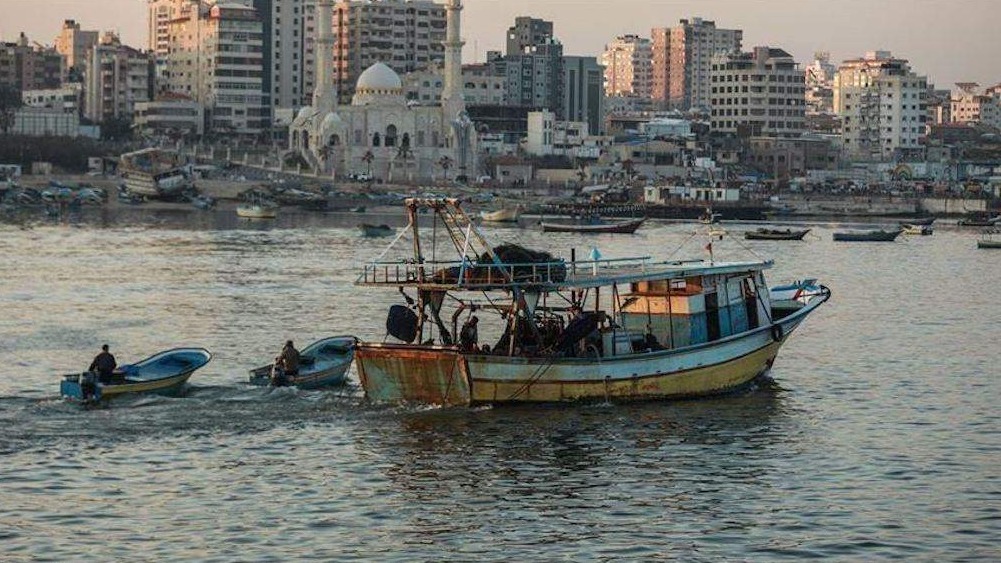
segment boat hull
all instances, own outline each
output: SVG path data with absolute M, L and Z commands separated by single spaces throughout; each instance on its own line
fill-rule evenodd
M 502 209 L 497 211 L 487 212 L 485 211 L 480 213 L 481 220 L 488 222 L 515 223 L 518 222 L 520 211 L 513 209 Z
M 748 240 L 802 240 L 810 231 L 810 229 L 795 231 L 785 231 L 763 230 L 745 232 L 744 238 Z
M 258 206 L 238 206 L 236 210 L 238 217 L 253 219 L 273 219 L 277 217 L 277 212 L 276 208 Z
M 610 233 L 615 234 L 633 234 L 644 223 L 646 218 L 636 220 L 607 224 L 582 225 L 551 223 L 541 223 L 543 232 L 583 233 L 588 234 Z
M 878 231 L 859 233 L 833 233 L 833 240 L 837 242 L 892 242 L 903 233 L 903 229 L 895 231 Z
M 983 249 L 1001 249 L 1001 241 L 996 241 L 979 240 L 977 243 L 978 248 Z
M 456 348 L 363 343 L 356 350 L 360 378 L 367 397 L 372 402 L 414 402 L 452 406 L 466 406 L 479 404 L 671 399 L 714 395 L 742 387 L 770 368 L 782 344 L 807 315 L 829 297 L 828 292 L 800 310 L 770 325 L 714 342 L 680 349 L 598 359 L 575 358 L 571 359 L 522 358 L 462 354 Z
M 193 373 L 193 371 L 161 380 L 141 382 L 128 382 L 120 384 L 107 385 L 97 384 L 95 388 L 96 392 L 92 397 L 85 396 L 81 376 L 80 380 L 65 379 L 61 382 L 60 391 L 62 396 L 72 399 L 83 401 L 88 400 L 108 400 L 128 394 L 148 393 L 166 396 L 177 396 L 181 395 L 185 385 Z
M 125 372 L 119 375 L 124 379 L 119 383 L 104 384 L 92 382 L 92 394 L 85 393 L 85 383 L 94 375 L 90 373 L 85 373 L 66 375 L 60 385 L 61 396 L 82 401 L 93 402 L 112 399 L 124 395 L 147 393 L 171 396 L 180 395 L 192 374 L 210 361 L 212 357 L 208 351 L 200 348 L 180 348 L 160 353 L 126 368 Z

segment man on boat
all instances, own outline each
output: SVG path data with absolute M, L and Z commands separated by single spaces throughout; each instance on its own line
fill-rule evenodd
M 117 366 L 115 358 L 109 351 L 109 346 L 104 344 L 101 351 L 94 359 L 88 369 L 88 371 L 96 371 L 100 383 L 104 384 L 108 384 L 112 383 L 113 374 Z
M 300 355 L 297 349 L 295 348 L 292 340 L 288 340 L 276 360 L 275 367 L 280 370 L 277 385 L 288 385 L 288 378 L 298 375 L 300 359 Z
M 466 351 L 472 351 L 477 348 L 478 338 L 478 332 L 477 327 L 478 321 L 478 317 L 473 315 L 463 326 L 460 332 L 459 341 L 461 350 Z

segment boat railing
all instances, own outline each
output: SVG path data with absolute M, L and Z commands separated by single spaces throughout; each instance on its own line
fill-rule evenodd
M 565 283 L 580 283 L 590 279 L 596 279 L 625 274 L 646 273 L 652 264 L 650 257 L 603 259 L 571 262 L 563 261 L 512 263 L 485 263 L 468 261 L 428 262 L 418 263 L 414 261 L 377 262 L 364 265 L 363 270 L 356 283 L 360 285 L 386 285 L 390 286 L 411 285 L 444 286 L 465 289 L 496 288 L 530 285 L 557 285 Z

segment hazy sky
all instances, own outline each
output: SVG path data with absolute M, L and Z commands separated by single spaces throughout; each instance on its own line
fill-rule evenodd
M 926 74 L 940 87 L 950 87 L 956 81 L 975 81 L 984 85 L 1001 83 L 1001 0 L 495 0 L 467 0 L 463 34 L 467 42 L 467 59 L 482 59 L 487 50 L 502 48 L 505 32 L 517 15 L 529 15 L 554 21 L 558 38 L 564 43 L 566 54 L 597 55 L 608 41 L 618 34 L 636 33 L 648 36 L 651 28 L 675 25 L 680 18 L 697 16 L 715 20 L 719 27 L 744 29 L 744 48 L 766 44 L 787 49 L 804 65 L 811 61 L 814 50 L 830 50 L 834 62 L 862 55 L 866 50 L 885 49 L 908 59 L 917 71 Z M 114 29 L 130 44 L 144 47 L 146 33 L 145 0 L 0 0 L 0 37 L 11 41 L 22 29 L 35 41 L 51 44 L 64 19 L 75 18 L 87 28 Z

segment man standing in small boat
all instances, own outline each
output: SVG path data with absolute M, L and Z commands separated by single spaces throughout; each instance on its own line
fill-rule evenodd
M 298 375 L 300 359 L 300 355 L 297 349 L 295 348 L 292 340 L 288 340 L 276 360 L 275 367 L 280 369 L 280 376 L 272 383 L 277 386 L 282 386 L 290 384 L 288 378 Z
M 94 359 L 88 369 L 88 371 L 97 371 L 98 379 L 102 384 L 108 384 L 112 383 L 113 373 L 117 366 L 115 358 L 109 351 L 109 346 L 104 344 L 101 351 Z

